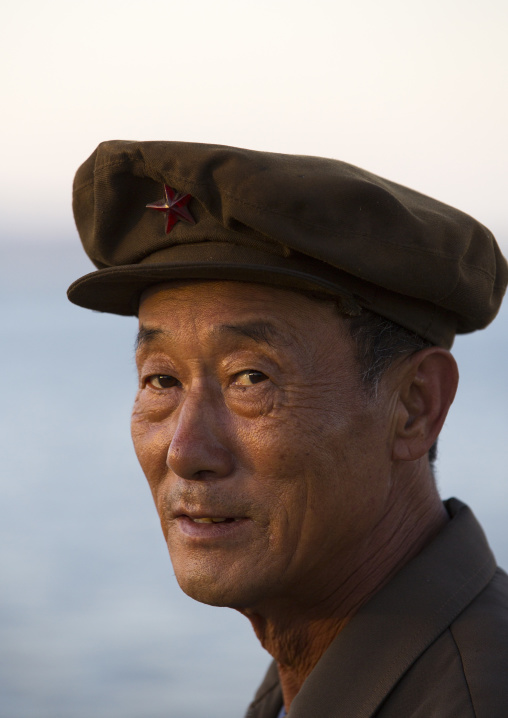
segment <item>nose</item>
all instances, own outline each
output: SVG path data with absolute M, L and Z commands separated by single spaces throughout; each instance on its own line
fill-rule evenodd
M 171 440 L 168 449 L 166 462 L 169 469 L 181 478 L 192 480 L 201 480 L 209 478 L 223 478 L 228 476 L 232 473 L 234 466 L 234 459 L 232 453 L 224 444 L 224 440 L 226 432 L 226 421 L 221 408 L 215 405 L 212 400 L 197 392 L 186 396 L 173 416 L 174 424 Z

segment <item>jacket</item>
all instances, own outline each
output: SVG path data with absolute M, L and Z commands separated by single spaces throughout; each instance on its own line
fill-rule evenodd
M 469 508 L 455 498 L 445 503 L 451 519 L 439 534 L 358 611 L 325 652 L 293 701 L 287 718 L 502 718 L 508 717 L 508 576 L 498 568 L 482 529 Z M 245 718 L 276 718 L 282 705 L 282 695 L 275 663 L 272 663 Z

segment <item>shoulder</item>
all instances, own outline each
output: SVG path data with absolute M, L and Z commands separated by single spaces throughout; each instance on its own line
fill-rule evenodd
M 433 643 L 418 658 L 386 699 L 376 716 L 383 718 L 402 715 L 408 718 L 426 718 L 430 716 L 442 718 L 505 718 L 508 714 L 508 592 L 508 576 L 499 568 L 488 584 Z
M 450 626 L 450 632 L 461 660 L 465 678 L 471 695 L 471 700 L 477 716 L 491 718 L 508 714 L 508 576 L 499 568 L 486 588 L 477 596 Z

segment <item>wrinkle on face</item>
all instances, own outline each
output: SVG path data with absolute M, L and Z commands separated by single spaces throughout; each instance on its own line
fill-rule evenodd
M 389 456 L 385 409 L 380 402 L 371 403 L 362 387 L 352 342 L 333 305 L 323 304 L 286 290 L 234 282 L 195 282 L 175 287 L 167 286 L 151 291 L 140 306 L 140 320 L 143 328 L 137 358 L 141 378 L 145 370 L 163 374 L 173 372 L 180 385 L 173 390 L 156 394 L 141 383 L 133 413 L 132 430 L 136 451 L 151 488 L 178 580 L 183 589 L 198 600 L 244 609 L 277 596 L 279 600 L 321 601 L 320 595 L 332 593 L 340 577 L 329 573 L 368 533 L 385 508 L 389 488 L 384 477 Z M 252 523 L 248 540 L 240 546 L 193 550 L 178 533 L 171 509 L 180 503 L 249 516 Z M 192 406 L 186 444 L 204 462 L 200 476 L 182 477 L 168 461 L 168 452 L 186 406 Z M 209 470 L 205 463 L 219 445 L 231 455 L 231 468 L 225 476 Z M 260 371 L 268 378 L 252 387 L 235 387 L 234 373 L 245 369 Z M 192 421 L 197 435 L 209 446 L 192 444 Z

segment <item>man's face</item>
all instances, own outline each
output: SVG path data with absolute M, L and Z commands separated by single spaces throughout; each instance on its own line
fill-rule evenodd
M 374 529 L 390 503 L 390 396 L 382 388 L 376 401 L 369 399 L 361 385 L 353 347 L 342 318 L 331 304 L 318 302 L 298 293 L 261 285 L 232 282 L 191 282 L 178 285 L 162 285 L 145 294 L 139 313 L 141 331 L 137 358 L 139 386 L 132 417 L 132 433 L 136 452 L 151 488 L 178 582 L 187 594 L 205 603 L 255 610 L 270 601 L 303 605 L 333 591 L 341 576 L 341 564 L 361 555 Z

